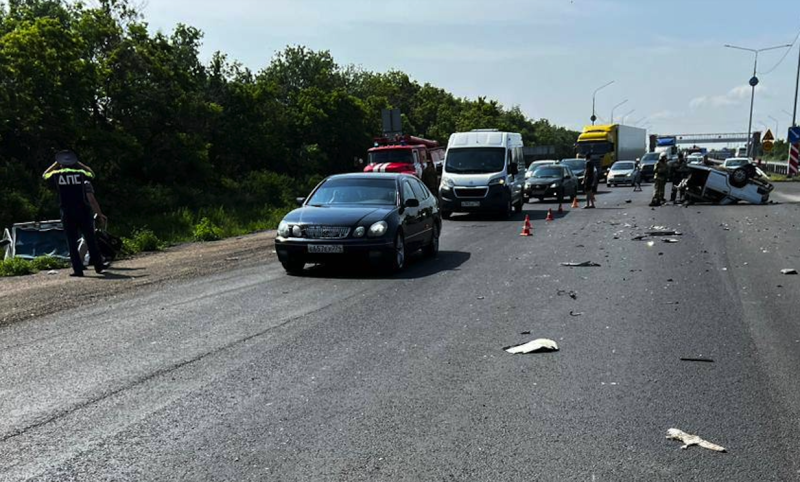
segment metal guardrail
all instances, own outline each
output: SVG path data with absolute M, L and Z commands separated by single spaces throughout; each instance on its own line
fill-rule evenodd
M 772 161 L 768 161 L 766 162 L 762 162 L 760 168 L 764 171 L 768 173 L 782 175 L 788 175 L 788 162 Z M 709 161 L 715 164 L 720 165 L 724 162 L 721 160 L 713 159 L 709 159 Z

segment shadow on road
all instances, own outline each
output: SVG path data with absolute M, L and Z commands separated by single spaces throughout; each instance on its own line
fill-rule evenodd
M 471 254 L 466 252 L 452 251 L 440 251 L 435 259 L 427 259 L 420 253 L 411 256 L 405 269 L 398 274 L 391 274 L 382 269 L 371 266 L 367 263 L 336 263 L 315 265 L 305 270 L 302 276 L 310 278 L 325 279 L 417 279 L 424 278 L 448 271 L 456 271 L 471 258 Z

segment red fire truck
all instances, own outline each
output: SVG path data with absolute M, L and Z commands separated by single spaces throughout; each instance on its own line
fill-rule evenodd
M 368 151 L 368 165 L 364 168 L 364 172 L 399 172 L 412 174 L 420 178 L 426 163 L 432 162 L 439 173 L 445 158 L 445 148 L 440 146 L 438 142 L 408 135 L 402 136 L 375 138 L 375 146 Z

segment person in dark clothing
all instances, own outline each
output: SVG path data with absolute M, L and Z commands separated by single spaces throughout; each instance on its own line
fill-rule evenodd
M 598 174 L 590 154 L 586 156 L 586 164 L 584 180 L 584 191 L 586 195 L 586 203 L 584 207 L 590 209 L 595 207 L 595 195 L 597 191 L 598 181 Z
M 426 164 L 422 172 L 421 180 L 434 196 L 438 198 L 439 188 L 439 177 L 433 162 L 429 160 Z
M 73 272 L 70 276 L 83 277 L 84 266 L 78 248 L 79 239 L 82 234 L 88 248 L 90 256 L 90 262 L 97 273 L 102 273 L 109 266 L 103 259 L 95 235 L 92 213 L 96 214 L 101 223 L 107 221 L 94 195 L 94 190 L 90 181 L 95 176 L 92 170 L 78 161 L 77 155 L 71 151 L 60 151 L 55 156 L 56 162 L 44 172 L 43 178 L 50 183 L 57 191 L 59 195 L 61 218 L 68 244 Z
M 675 205 L 678 192 L 678 187 L 680 184 L 687 170 L 683 153 L 679 153 L 677 161 L 670 166 L 670 179 L 672 186 L 670 200 Z

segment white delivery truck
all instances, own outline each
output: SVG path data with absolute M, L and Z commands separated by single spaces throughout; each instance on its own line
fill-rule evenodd
M 442 216 L 446 219 L 454 212 L 478 212 L 495 211 L 506 217 L 510 217 L 513 210 L 522 211 L 525 164 L 521 134 L 482 129 L 452 134 L 449 140 L 443 170 L 439 193 Z

